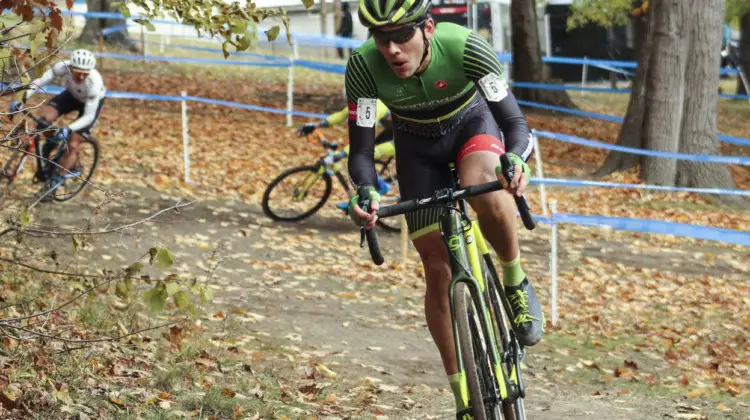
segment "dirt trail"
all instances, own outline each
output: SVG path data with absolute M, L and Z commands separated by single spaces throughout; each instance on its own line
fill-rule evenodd
M 156 244 L 167 246 L 174 253 L 177 271 L 208 275 L 210 268 L 206 261 L 212 254 L 222 260 L 212 280 L 216 287 L 216 305 L 223 307 L 229 305 L 245 308 L 254 319 L 248 326 L 259 339 L 290 348 L 299 354 L 313 354 L 338 376 L 333 385 L 336 392 L 344 392 L 367 381 L 397 390 L 378 394 L 378 403 L 387 418 L 451 419 L 453 401 L 436 350 L 427 330 L 422 310 L 423 286 L 414 273 L 372 273 L 366 249 L 358 249 L 358 235 L 346 218 L 325 218 L 317 216 L 296 225 L 275 225 L 265 218 L 257 207 L 238 202 L 200 201 L 177 212 L 170 212 L 149 223 L 140 225 L 107 244 L 95 243 L 96 251 L 87 254 L 101 259 L 99 266 L 113 269 L 123 266 Z M 593 396 L 591 387 L 565 384 L 555 377 L 548 352 L 555 351 L 544 342 L 530 350 L 527 360 L 528 397 L 526 405 L 529 419 L 650 419 L 668 417 L 679 411 L 681 402 L 666 398 L 631 394 Z M 687 272 L 706 269 L 700 263 L 684 258 L 684 252 L 674 250 L 634 257 L 631 253 L 614 253 L 622 245 L 599 239 L 587 243 L 583 252 L 618 261 L 624 265 L 657 266 L 673 259 L 680 262 L 678 269 Z M 99 222 L 110 219 L 114 225 L 145 217 L 154 211 L 174 204 L 175 200 L 151 190 L 132 190 L 122 205 L 110 205 L 96 218 Z M 41 207 L 37 223 L 80 225 L 80 217 L 91 215 L 90 200 L 80 199 L 64 205 Z M 538 234 L 522 241 L 525 257 L 539 261 L 530 265 L 533 273 L 546 271 L 547 242 Z M 381 244 L 387 263 L 399 259 L 398 234 L 380 234 Z M 361 280 L 341 275 L 342 269 L 360 263 Z M 341 255 L 341 249 L 350 249 L 349 255 Z M 716 266 L 712 270 L 722 270 L 726 267 Z

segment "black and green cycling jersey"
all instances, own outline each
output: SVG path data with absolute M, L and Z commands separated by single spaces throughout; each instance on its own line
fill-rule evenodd
M 491 46 L 481 37 L 467 28 L 451 23 L 438 23 L 430 41 L 431 53 L 429 64 L 423 72 L 404 79 L 398 78 L 371 38 L 356 50 L 347 63 L 345 82 L 349 112 L 349 127 L 351 151 L 349 162 L 350 175 L 357 185 L 374 183 L 375 176 L 372 155 L 376 105 L 379 99 L 391 110 L 395 131 L 426 138 L 440 139 L 457 127 L 477 103 L 478 91 L 483 96 L 503 134 L 506 150 L 528 160 L 532 150 L 532 143 L 528 127 L 503 75 L 501 64 Z

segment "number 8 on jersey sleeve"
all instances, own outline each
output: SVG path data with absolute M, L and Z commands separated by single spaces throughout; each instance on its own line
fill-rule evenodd
M 361 127 L 373 127 L 376 121 L 376 112 L 377 100 L 373 98 L 359 98 L 357 105 L 357 125 Z

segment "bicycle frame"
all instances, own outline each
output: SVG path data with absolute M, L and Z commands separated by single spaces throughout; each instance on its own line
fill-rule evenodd
M 520 396 L 523 397 L 523 386 L 514 362 L 510 374 L 506 375 L 502 365 L 504 361 L 499 351 L 490 311 L 490 303 L 484 298 L 488 282 L 493 282 L 501 297 L 502 304 L 506 314 L 511 314 L 510 309 L 492 262 L 490 253 L 478 223 L 468 218 L 467 205 L 466 201 L 462 199 L 457 201 L 461 211 L 446 208 L 440 218 L 440 229 L 450 256 L 452 277 L 449 287 L 449 298 L 457 363 L 461 380 L 467 381 L 458 332 L 458 322 L 455 315 L 454 294 L 455 285 L 459 282 L 464 282 L 469 289 L 482 326 L 486 334 L 483 338 L 487 346 L 496 381 L 494 389 L 487 390 L 490 397 L 497 403 L 510 399 L 514 400 Z M 485 279 L 480 258 L 480 253 L 490 271 L 490 279 Z M 461 390 L 467 389 L 466 383 L 461 383 Z M 464 220 L 468 221 L 470 225 L 465 227 Z M 456 187 L 455 176 L 452 188 Z M 462 395 L 467 401 L 469 395 Z M 455 175 L 455 168 L 450 169 Z
M 318 143 L 328 150 L 327 154 L 319 159 L 316 163 L 317 169 L 315 173 L 311 172 L 304 177 L 300 182 L 301 187 L 299 191 L 296 191 L 295 198 L 301 198 L 306 195 L 309 190 L 320 178 L 325 173 L 335 177 L 346 192 L 350 200 L 356 193 L 342 173 L 340 161 L 344 159 L 344 156 L 339 157 L 333 152 L 339 147 L 336 142 L 330 143 L 319 130 L 316 130 L 306 136 L 313 143 Z M 394 158 L 390 157 L 383 163 L 386 168 Z
M 295 193 L 296 198 L 300 198 L 305 195 L 314 184 L 326 173 L 335 177 L 339 182 L 346 192 L 349 198 L 353 197 L 355 194 L 341 171 L 341 166 L 340 162 L 344 157 L 336 159 L 334 152 L 339 146 L 335 143 L 329 143 L 325 137 L 317 130 L 307 135 L 308 140 L 317 140 L 322 146 L 328 150 L 328 153 L 316 162 L 317 170 L 309 173 L 300 181 L 301 189 Z

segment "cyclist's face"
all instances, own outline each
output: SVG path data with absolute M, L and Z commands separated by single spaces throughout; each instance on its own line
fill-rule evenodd
M 89 73 L 74 69 L 71 71 L 74 81 L 77 83 L 81 83 L 88 77 Z
M 424 52 L 424 41 L 425 37 L 429 40 L 434 32 L 434 20 L 428 19 L 420 25 L 405 25 L 385 27 L 370 31 L 375 41 L 376 46 L 386 60 L 390 65 L 395 74 L 401 79 L 405 79 L 413 75 L 417 71 Z M 424 36 L 421 29 L 424 26 Z

